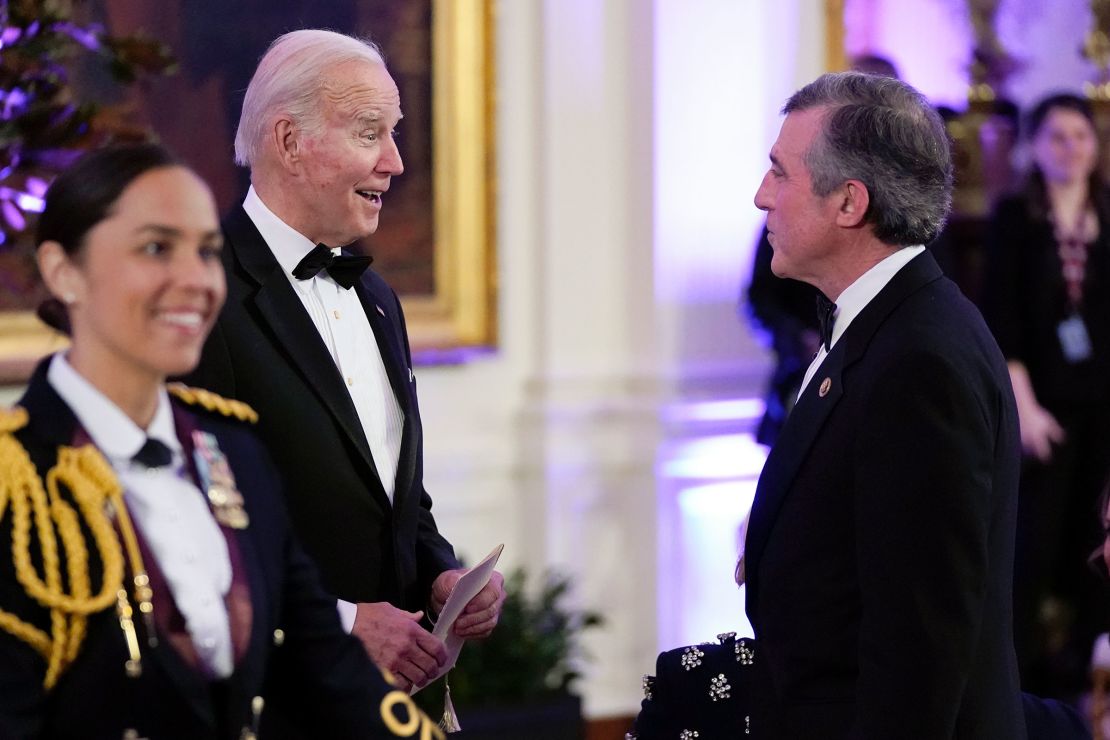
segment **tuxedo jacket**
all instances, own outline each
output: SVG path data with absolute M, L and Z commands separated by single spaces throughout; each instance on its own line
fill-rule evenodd
M 1013 646 L 1011 589 L 1020 452 L 1017 416 L 1005 362 L 979 314 L 925 251 L 902 268 L 850 324 L 805 389 L 767 461 L 758 483 L 746 540 L 747 609 L 759 646 L 759 735 L 776 738 L 931 739 L 1019 740 L 1025 737 Z
M 226 304 L 203 350 L 202 361 L 187 382 L 248 403 L 259 413 L 258 431 L 283 476 L 289 511 L 299 537 L 319 567 L 328 590 L 351 603 L 387 601 L 406 610 L 426 610 L 432 582 L 444 570 L 459 567 L 451 545 L 439 534 L 431 510 L 432 502 L 423 485 L 421 424 L 408 340 L 400 302 L 386 283 L 370 269 L 354 287 L 363 306 L 405 421 L 392 506 L 379 477 L 359 417 L 339 371 L 290 282 L 246 212 L 238 205 L 224 221 L 224 258 L 228 287 Z
M 129 728 L 143 738 L 231 739 L 255 724 L 252 700 L 261 695 L 267 708 L 285 708 L 284 714 L 297 718 L 307 737 L 396 737 L 383 723 L 381 703 L 400 699 L 369 660 L 359 642 L 342 631 L 333 599 L 323 590 L 314 566 L 295 541 L 280 496 L 281 483 L 264 449 L 244 423 L 172 400 L 176 425 L 211 433 L 229 462 L 237 488 L 243 497 L 250 524 L 233 534 L 240 570 L 249 587 L 250 630 L 230 678 L 210 681 L 173 647 L 158 625 L 151 634 L 135 610 L 142 670 L 138 677 L 127 677 L 124 666 L 129 654 L 114 603 L 88 618 L 86 635 L 76 658 L 52 689 L 43 689 L 47 661 L 26 643 L 0 629 L 0 738 L 121 738 Z M 28 411 L 29 421 L 14 433 L 42 479 L 56 463 L 60 448 L 88 442 L 73 413 L 46 380 L 47 361 L 40 364 L 19 404 Z M 50 633 L 50 613 L 30 598 L 16 578 L 11 552 L 12 514 L 9 508 L 0 523 L 0 532 L 7 554 L 0 558 L 0 607 Z M 104 566 L 87 530 L 90 580 L 94 594 L 99 589 Z M 154 610 L 176 610 L 168 591 L 154 590 Z M 41 568 L 41 545 L 32 525 L 31 558 Z M 131 594 L 131 567 L 125 569 L 124 586 Z M 73 505 L 72 493 L 63 482 L 60 494 Z M 149 555 L 144 559 L 152 575 L 157 564 Z M 179 431 L 187 456 L 192 447 Z M 62 573 L 68 572 L 63 548 Z

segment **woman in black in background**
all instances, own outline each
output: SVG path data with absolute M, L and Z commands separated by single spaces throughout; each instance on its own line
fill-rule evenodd
M 1034 162 L 1022 193 L 999 202 L 992 219 L 984 284 L 984 313 L 1008 361 L 1018 409 L 1026 462 L 1022 474 L 1015 573 L 1015 634 L 1024 690 L 1072 699 L 1084 690 L 1092 641 L 1107 625 L 1107 594 L 1084 566 L 1086 555 L 1099 540 L 1094 508 L 1110 462 L 1110 199 L 1098 171 L 1098 145 L 1090 103 L 1076 95 L 1058 94 L 1041 101 L 1029 114 L 1027 131 Z
M 0 736 L 18 738 L 254 738 L 266 705 L 287 707 L 308 737 L 411 737 L 429 723 L 402 692 L 393 690 L 356 641 L 342 631 L 332 598 L 323 593 L 314 568 L 292 538 L 275 470 L 249 428 L 255 413 L 246 405 L 182 386 L 167 386 L 165 378 L 192 370 L 225 296 L 220 232 L 212 194 L 199 178 L 156 145 L 104 149 L 87 156 L 52 184 L 38 227 L 37 264 L 53 297 L 39 313 L 71 334 L 70 348 L 39 363 L 17 408 L 0 411 Z

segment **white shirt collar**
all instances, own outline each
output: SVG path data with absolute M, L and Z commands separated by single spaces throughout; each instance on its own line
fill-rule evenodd
M 97 448 L 115 464 L 128 461 L 140 450 L 149 435 L 167 445 L 177 458 L 183 452 L 176 435 L 169 398 L 164 388 L 159 388 L 156 412 L 147 430 L 143 430 L 112 402 L 69 364 L 63 353 L 59 352 L 52 357 L 47 376 L 49 383 L 70 408 Z
M 836 301 L 836 313 L 830 346 L 834 345 L 843 334 L 854 319 L 886 285 L 894 275 L 916 256 L 926 250 L 924 246 L 902 247 L 879 262 L 858 278 L 842 292 Z
M 315 243 L 284 222 L 267 207 L 257 194 L 252 184 L 243 202 L 243 207 L 278 262 L 285 275 L 291 279 L 295 286 L 299 283 L 307 287 L 312 280 L 298 281 L 292 278 L 293 269 L 315 247 Z

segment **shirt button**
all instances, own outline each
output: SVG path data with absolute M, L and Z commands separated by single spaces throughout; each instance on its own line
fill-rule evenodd
M 338 309 L 334 309 L 336 310 L 333 310 L 333 315 L 336 320 L 340 319 L 340 312 Z
M 353 378 L 352 378 L 348 376 L 346 380 L 347 380 L 348 387 L 353 385 Z
M 189 564 L 195 564 L 198 558 L 195 552 L 189 552 L 186 556 L 186 562 Z
M 216 640 L 212 637 L 207 637 L 201 640 L 202 647 L 208 650 L 214 649 L 216 645 Z

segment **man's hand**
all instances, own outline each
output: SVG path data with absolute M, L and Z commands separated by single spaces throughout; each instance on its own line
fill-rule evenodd
M 498 622 L 505 597 L 502 573 L 494 571 L 485 587 L 468 603 L 454 625 L 454 635 L 469 639 L 478 639 L 488 637 Z M 434 581 L 431 594 L 432 607 L 437 614 L 441 612 L 449 596 L 466 569 L 458 569 L 442 572 Z
M 393 674 L 401 689 L 408 691 L 414 686 L 421 688 L 429 682 L 446 662 L 446 649 L 443 643 L 419 625 L 423 612 L 405 612 L 385 602 L 375 603 L 359 603 L 351 633 L 362 642 L 367 652 L 377 665 Z

